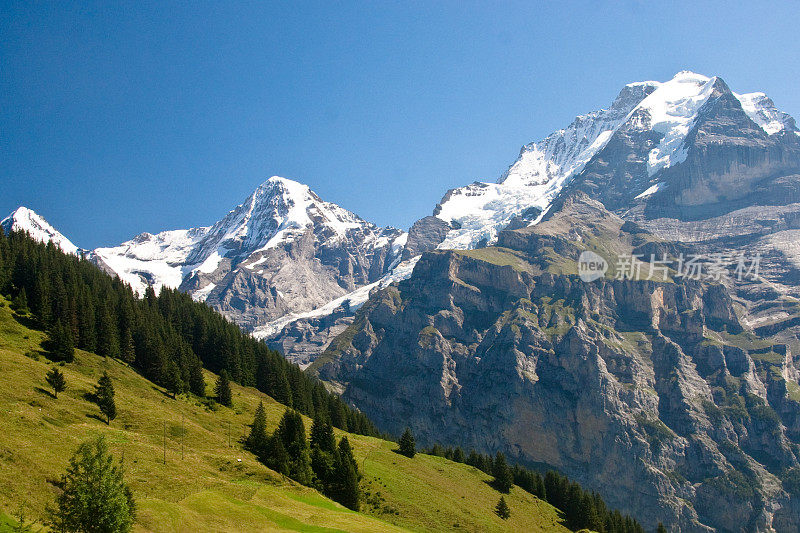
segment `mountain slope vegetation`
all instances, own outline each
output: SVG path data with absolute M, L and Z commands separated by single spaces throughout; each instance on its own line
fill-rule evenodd
M 337 436 L 348 435 L 362 474 L 362 487 L 366 497 L 360 513 L 352 512 L 311 489 L 298 485 L 260 464 L 241 444 L 259 401 L 264 403 L 269 431 L 274 430 L 286 407 L 253 388 L 232 384 L 233 408 L 222 407 L 188 392 L 173 399 L 165 389 L 150 382 L 126 362 L 77 349 L 72 363 L 55 363 L 45 357 L 46 334 L 26 326 L 31 317 L 11 311 L 11 301 L 0 297 L 0 431 L 4 435 L 0 449 L 0 507 L 8 524 L 24 505 L 24 514 L 30 519 L 42 519 L 45 507 L 59 491 L 54 484 L 78 444 L 96 435 L 105 435 L 113 453 L 124 459 L 126 478 L 132 487 L 139 507 L 135 529 L 153 531 L 425 531 L 448 530 L 481 531 L 565 531 L 558 510 L 515 486 L 505 498 L 512 513 L 507 521 L 493 513 L 500 494 L 489 485 L 490 477 L 475 468 L 421 453 L 409 459 L 394 452 L 394 442 L 337 431 Z M 107 427 L 97 407 L 85 398 L 105 371 L 115 383 L 118 417 Z M 55 365 L 65 374 L 67 389 L 54 398 L 43 376 Z M 216 376 L 204 370 L 206 383 L 213 383 Z

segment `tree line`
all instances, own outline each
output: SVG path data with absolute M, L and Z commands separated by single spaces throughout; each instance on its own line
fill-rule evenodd
M 292 409 L 287 409 L 272 435 L 267 435 L 265 410 L 262 402 L 256 411 L 250 433 L 246 441 L 246 448 L 253 452 L 260 461 L 272 469 L 304 485 L 315 488 L 330 498 L 353 510 L 359 510 L 360 491 L 359 484 L 360 474 L 347 437 L 343 436 L 337 445 L 333 427 L 328 419 L 320 417 L 314 419 L 311 426 L 310 439 L 307 439 L 305 426 L 301 414 Z
M 519 465 L 509 465 L 503 453 L 499 452 L 494 456 L 479 453 L 473 450 L 466 454 L 461 447 L 446 447 L 436 444 L 427 451 L 427 453 L 472 466 L 493 477 L 493 486 L 502 493 L 508 493 L 513 485 L 517 485 L 524 490 L 549 503 L 563 512 L 567 527 L 573 530 L 587 529 L 601 533 L 645 533 L 643 527 L 629 515 L 624 515 L 618 510 L 609 509 L 600 495 L 595 492 L 586 491 L 576 482 L 553 470 L 547 471 L 544 476 L 537 472 Z M 498 504 L 498 515 L 507 513 L 507 505 Z
M 39 328 L 49 332 L 49 349 L 52 359 L 70 362 L 76 348 L 125 361 L 148 379 L 174 393 L 189 392 L 203 397 L 207 393 L 202 367 L 219 374 L 224 371 L 231 381 L 256 388 L 281 403 L 313 418 L 325 417 L 337 428 L 354 433 L 378 436 L 378 431 L 364 414 L 347 406 L 337 395 L 329 393 L 321 382 L 313 378 L 209 307 L 176 290 L 164 288 L 157 295 L 151 286 L 140 299 L 128 285 L 102 271 L 87 259 L 66 254 L 52 243 L 40 243 L 24 232 L 14 231 L 6 235 L 0 228 L 0 293 L 10 297 L 13 309 L 30 312 Z

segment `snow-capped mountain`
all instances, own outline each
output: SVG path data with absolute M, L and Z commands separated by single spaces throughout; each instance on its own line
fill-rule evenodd
M 604 200 L 609 208 L 627 213 L 645 226 L 649 224 L 636 212 L 660 203 L 675 204 L 662 193 L 672 181 L 672 192 L 682 190 L 680 171 L 692 151 L 698 152 L 698 125 L 707 125 L 709 117 L 724 115 L 730 124 L 726 134 L 740 135 L 749 140 L 757 139 L 758 148 L 796 143 L 800 137 L 793 118 L 779 110 L 764 93 L 735 94 L 720 78 L 682 71 L 666 82 L 646 81 L 625 85 L 609 108 L 578 116 L 569 126 L 522 148 L 519 157 L 495 183 L 477 182 L 448 192 L 434 210 L 433 215 L 419 220 L 411 227 L 403 255 L 404 265 L 378 285 L 407 278 L 419 254 L 432 249 L 471 249 L 494 243 L 502 230 L 536 224 L 544 218 L 567 190 L 580 188 Z M 309 313 L 286 315 L 257 329 L 255 334 L 269 339 L 289 357 L 304 361 L 320 353 L 335 334 L 343 330 L 352 311 L 343 313 L 335 301 Z M 365 301 L 366 291 L 360 290 L 336 300 L 349 302 L 354 310 Z M 666 231 L 669 238 L 676 231 L 674 223 L 655 222 L 648 226 L 656 232 Z M 713 224 L 713 232 L 702 229 L 693 230 L 695 235 L 725 233 L 726 224 Z M 702 169 L 707 155 L 703 152 L 693 158 L 690 166 Z M 731 109 L 722 112 L 719 108 L 721 98 Z M 791 167 L 792 155 L 783 157 Z M 719 135 L 716 141 L 733 138 Z M 776 195 L 786 192 L 776 188 Z
M 360 287 L 378 280 L 398 263 L 406 234 L 394 228 L 381 228 L 336 205 L 322 200 L 308 186 L 274 175 L 257 188 L 253 194 L 221 220 L 209 227 L 167 231 L 154 235 L 144 233 L 118 246 L 93 250 L 91 257 L 98 265 L 118 275 L 140 293 L 147 287 L 178 287 L 215 307 L 245 327 L 251 328 L 293 312 L 307 312 Z
M 73 243 L 59 232 L 42 217 L 32 210 L 25 207 L 19 207 L 2 221 L 0 224 L 5 232 L 16 231 L 26 231 L 35 239 L 41 242 L 52 242 L 61 248 L 62 251 L 72 254 L 77 254 L 79 250 Z
M 650 142 L 646 159 L 644 181 L 662 171 L 685 161 L 688 154 L 686 140 L 715 90 L 723 81 L 684 70 L 667 82 L 645 81 L 626 85 L 609 108 L 579 116 L 568 126 L 539 141 L 524 146 L 518 158 L 496 183 L 475 183 L 449 191 L 434 211 L 434 216 L 449 225 L 449 229 L 436 246 L 440 248 L 471 248 L 495 241 L 499 231 L 511 225 L 526 225 L 538 222 L 564 187 L 580 174 L 594 157 L 605 149 L 615 133 L 623 130 L 647 135 Z M 799 134 L 793 118 L 777 109 L 772 101 L 763 93 L 732 94 L 739 103 L 743 112 L 768 135 Z M 634 196 L 656 192 L 649 183 L 632 192 Z M 412 230 L 410 239 L 417 238 Z
M 305 185 L 280 177 L 271 177 L 244 202 L 212 226 L 140 235 L 118 246 L 93 250 L 89 255 L 101 267 L 120 276 L 140 293 L 147 287 L 177 287 L 210 304 L 300 362 L 315 355 L 352 319 L 353 313 L 368 297 L 370 290 L 409 277 L 420 254 L 434 248 L 470 249 L 494 243 L 502 230 L 535 224 L 544 219 L 568 190 L 580 189 L 603 201 L 608 208 L 656 231 L 667 231 L 671 237 L 687 224 L 649 223 L 652 217 L 675 216 L 675 209 L 686 212 L 688 204 L 709 205 L 725 200 L 697 180 L 707 171 L 708 150 L 729 141 L 733 151 L 748 149 L 737 138 L 759 153 L 777 153 L 762 164 L 764 174 L 794 163 L 794 146 L 800 138 L 793 118 L 777 109 L 764 93 L 736 94 L 721 79 L 683 71 L 667 82 L 645 81 L 626 85 L 608 108 L 578 116 L 569 126 L 522 148 L 519 157 L 495 183 L 475 183 L 447 192 L 432 214 L 414 223 L 408 234 L 392 228 L 379 228 L 334 204 L 323 201 Z M 25 219 L 28 230 L 44 239 L 52 234 L 68 250 L 78 249 L 40 218 L 19 209 L 14 218 Z M 772 195 L 793 198 L 784 186 L 774 188 Z M 736 188 L 728 185 L 721 188 L 727 195 Z M 330 316 L 340 317 L 332 330 Z M 718 131 L 711 142 L 707 132 Z M 708 234 L 702 227 L 694 235 Z M 298 359 L 295 349 L 305 354 Z

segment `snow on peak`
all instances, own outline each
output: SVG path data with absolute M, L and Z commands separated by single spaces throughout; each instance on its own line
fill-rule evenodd
M 14 231 L 26 231 L 35 239 L 41 242 L 52 242 L 66 253 L 77 255 L 79 249 L 73 243 L 59 232 L 42 217 L 32 210 L 25 207 L 21 206 L 0 222 L 5 232 Z
M 273 247 L 304 233 L 309 226 L 324 226 L 331 239 L 343 239 L 349 230 L 365 226 L 374 227 L 356 215 L 334 204 L 324 201 L 307 186 L 298 182 L 277 176 L 273 176 L 260 185 L 245 202 L 232 211 L 210 229 L 205 249 L 210 255 L 210 243 L 214 241 L 213 246 L 222 257 L 229 251 L 236 249 L 251 251 Z
M 150 284 L 158 291 L 162 286 L 177 287 L 188 277 L 196 273 L 212 275 L 226 259 L 235 265 L 256 253 L 281 245 L 312 231 L 320 241 L 331 244 L 347 239 L 350 230 L 361 229 L 364 233 L 358 237 L 364 246 L 378 247 L 395 243 L 400 232 L 390 228 L 379 228 L 337 205 L 324 201 L 306 185 L 287 178 L 272 176 L 257 187 L 247 199 L 212 226 L 185 230 L 164 231 L 156 234 L 143 233 L 118 246 L 93 250 L 93 255 L 141 294 Z M 194 293 L 197 299 L 205 299 L 213 288 L 210 283 Z M 259 263 L 248 262 L 247 269 Z
M 515 220 L 530 224 L 538 222 L 563 187 L 582 171 L 590 160 L 605 147 L 616 131 L 623 127 L 636 131 L 653 131 L 659 133 L 660 141 L 646 156 L 648 177 L 685 160 L 687 156 L 686 137 L 695 124 L 700 110 L 716 91 L 729 91 L 721 79 L 683 70 L 667 82 L 645 81 L 626 84 L 609 108 L 578 116 L 568 127 L 557 131 L 542 140 L 523 147 L 518 158 L 496 183 L 476 183 L 449 191 L 437 207 L 434 215 L 454 226 L 439 248 L 470 248 L 495 241 L 499 231 Z M 769 135 L 784 131 L 797 132 L 794 120 L 788 115 L 776 109 L 771 100 L 761 93 L 738 95 L 733 93 L 739 100 L 745 113 Z
M 767 95 L 762 92 L 756 92 L 744 94 L 734 94 L 740 102 L 745 113 L 769 135 L 773 135 L 782 131 L 787 131 L 799 134 L 794 119 L 789 115 L 779 110 L 775 107 L 774 103 Z
M 684 140 L 695 123 L 699 109 L 706 103 L 713 92 L 717 78 L 711 78 L 688 71 L 681 71 L 669 81 L 654 86 L 655 90 L 639 104 L 634 112 L 647 113 L 641 118 L 647 121 L 642 127 L 662 134 L 659 145 L 651 150 L 648 156 L 647 167 L 649 177 L 663 169 L 685 160 L 687 156 Z
M 657 81 L 625 85 L 609 108 L 579 116 L 566 128 L 555 132 L 539 142 L 530 143 L 522 148 L 519 157 L 495 184 L 477 183 L 449 191 L 436 210 L 436 216 L 458 227 L 450 232 L 439 248 L 472 248 L 481 243 L 491 243 L 496 239 L 498 232 L 513 220 L 521 216 L 529 223 L 536 223 L 556 196 L 572 177 L 580 173 L 593 156 L 603 149 L 616 130 L 628 117 L 633 109 L 654 91 Z

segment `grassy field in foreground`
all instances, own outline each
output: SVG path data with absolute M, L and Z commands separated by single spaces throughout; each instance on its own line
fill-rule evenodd
M 476 469 L 433 456 L 418 455 L 412 460 L 394 453 L 394 443 L 355 435 L 348 435 L 363 474 L 362 487 L 366 497 L 360 513 L 352 512 L 311 489 L 295 484 L 258 463 L 252 455 L 242 450 L 240 440 L 247 432 L 258 402 L 264 401 L 271 430 L 275 428 L 285 408 L 256 390 L 233 385 L 234 408 L 219 407 L 187 394 L 174 399 L 122 363 L 77 350 L 75 362 L 62 366 L 68 389 L 54 399 L 43 377 L 52 364 L 41 353 L 42 333 L 25 327 L 26 318 L 13 315 L 6 300 L 0 298 L 0 509 L 0 531 L 9 530 L 10 518 L 23 508 L 28 518 L 39 518 L 58 492 L 53 483 L 63 472 L 69 457 L 80 442 L 103 433 L 117 457 L 124 457 L 127 476 L 139 505 L 136 530 L 174 532 L 221 531 L 298 531 L 321 532 L 348 531 L 568 531 L 560 525 L 559 511 L 516 487 L 506 498 L 513 514 L 507 522 L 492 513 L 500 495 L 487 484 L 489 477 Z M 85 399 L 104 370 L 112 377 L 116 390 L 118 417 L 108 427 L 101 419 L 96 406 Z M 206 375 L 210 390 L 216 376 Z

